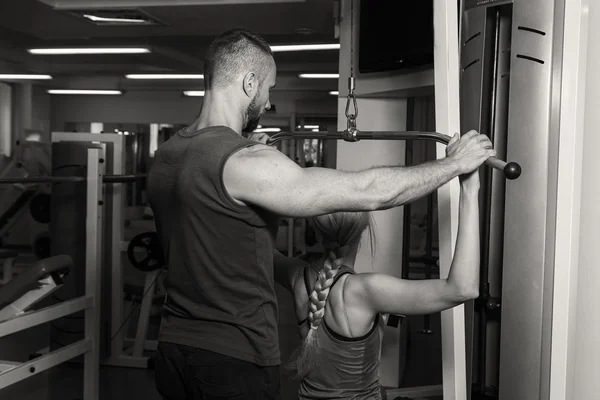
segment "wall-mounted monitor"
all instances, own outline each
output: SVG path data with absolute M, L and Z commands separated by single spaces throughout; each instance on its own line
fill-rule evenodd
M 403 71 L 408 72 L 433 67 L 434 55 L 433 0 L 362 0 L 359 7 L 358 38 L 358 73 L 365 74 L 383 72 Z

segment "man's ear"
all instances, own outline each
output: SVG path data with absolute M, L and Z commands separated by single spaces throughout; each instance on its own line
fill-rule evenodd
M 254 97 L 256 91 L 258 87 L 258 82 L 256 74 L 253 72 L 249 72 L 244 76 L 243 83 L 243 89 L 247 96 L 251 98 Z

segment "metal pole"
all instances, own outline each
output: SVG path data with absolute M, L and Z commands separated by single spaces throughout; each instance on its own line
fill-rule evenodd
M 83 385 L 84 391 L 84 400 L 99 400 L 100 323 L 100 312 L 101 290 L 100 268 L 102 259 L 102 240 L 101 236 L 102 212 L 102 174 L 104 170 L 103 165 L 100 161 L 100 149 L 88 149 L 87 160 L 87 194 L 86 198 L 87 206 L 86 233 L 86 263 L 85 267 L 86 279 L 86 296 L 92 297 L 92 306 L 85 311 L 85 336 L 87 340 L 91 340 L 91 349 L 84 356 L 84 381 Z
M 69 176 L 43 176 L 39 177 L 9 178 L 0 179 L 0 184 L 10 184 L 21 183 L 25 184 L 34 183 L 51 183 L 74 182 L 83 182 L 87 179 L 85 177 Z M 140 175 L 108 175 L 104 176 L 104 183 L 119 183 L 134 182 L 138 180 L 147 178 L 147 174 L 142 174 Z

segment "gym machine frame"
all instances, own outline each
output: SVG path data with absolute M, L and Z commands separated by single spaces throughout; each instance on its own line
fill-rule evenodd
M 445 0 L 434 0 L 434 58 L 436 130 L 448 132 L 460 132 L 459 71 L 459 19 L 458 10 L 455 3 L 449 3 Z M 444 398 L 450 400 L 463 400 L 468 398 L 467 377 L 465 320 L 465 309 L 463 304 L 441 313 L 442 331 L 442 350 L 443 386 L 440 391 L 437 386 L 388 390 L 388 396 L 426 396 L 443 394 Z M 448 144 L 450 136 L 436 132 L 398 131 L 374 132 L 361 132 L 356 127 L 356 120 L 358 109 L 354 92 L 355 84 L 352 72 L 348 81 L 348 93 L 345 112 L 347 120 L 347 129 L 342 132 L 284 132 L 273 135 L 266 144 L 272 144 L 283 139 L 330 139 L 354 142 L 361 140 L 413 140 L 418 139 L 433 140 L 441 144 Z M 456 184 L 450 182 L 438 189 L 439 232 L 441 237 L 439 254 L 440 276 L 447 276 L 453 256 L 457 233 L 459 188 Z M 506 179 L 517 179 L 521 173 L 521 167 L 516 162 L 507 163 L 496 158 L 490 158 L 485 164 L 504 173 Z M 445 157 L 445 146 L 437 145 L 436 150 L 438 158 Z M 354 108 L 354 113 L 349 112 L 351 104 Z M 351 30 L 351 36 L 356 34 Z M 447 49 L 457 49 L 452 52 Z
M 138 321 L 136 334 L 131 355 L 124 353 L 124 346 L 127 341 L 124 336 L 125 329 L 121 329 L 124 319 L 123 272 L 122 253 L 127 251 L 127 243 L 124 239 L 124 225 L 125 189 L 124 185 L 116 185 L 111 186 L 111 203 L 110 238 L 109 249 L 103 254 L 110 254 L 110 296 L 111 300 L 110 311 L 110 335 L 109 356 L 101 361 L 102 365 L 138 368 L 148 368 L 149 357 L 143 356 L 143 350 L 156 350 L 157 342 L 145 340 L 147 331 L 149 315 L 152 304 L 152 296 L 150 292 L 146 293 L 148 285 L 155 285 L 157 274 L 161 270 L 151 271 L 146 274 L 143 299 L 140 308 L 140 317 Z M 98 134 L 92 133 L 52 132 L 52 143 L 59 142 L 107 143 L 112 144 L 112 174 L 121 176 L 125 171 L 125 136 L 109 133 Z M 106 239 L 106 234 L 102 239 Z
M 479 129 L 492 137 L 499 154 L 506 153 L 521 160 L 527 173 L 519 181 L 504 188 L 504 180 L 483 175 L 482 188 L 487 194 L 488 229 L 482 232 L 482 295 L 501 302 L 492 305 L 500 310 L 499 321 L 487 327 L 486 306 L 481 309 L 479 328 L 478 364 L 474 365 L 480 394 L 488 395 L 487 389 L 496 386 L 499 399 L 572 399 L 573 364 L 572 351 L 576 331 L 573 325 L 576 299 L 582 142 L 589 4 L 589 0 L 517 0 L 465 1 L 462 17 L 462 91 L 463 128 Z
M 8 320 L 0 322 L 0 338 L 15 333 L 85 310 L 85 331 L 83 339 L 27 362 L 19 363 L 0 361 L 0 390 L 65 362 L 80 355 L 84 355 L 83 374 L 83 400 L 99 400 L 99 364 L 100 320 L 99 301 L 101 294 L 100 266 L 101 256 L 101 241 L 102 229 L 99 225 L 102 220 L 102 185 L 106 180 L 104 174 L 104 166 L 101 161 L 101 149 L 87 149 L 87 178 L 77 177 L 81 181 L 85 180 L 87 189 L 86 208 L 86 228 L 85 295 L 38 310 L 27 312 Z M 48 183 L 56 181 L 50 177 L 42 178 L 3 179 L 0 183 Z

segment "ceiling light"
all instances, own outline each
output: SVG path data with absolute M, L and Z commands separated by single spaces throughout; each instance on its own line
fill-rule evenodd
M 253 131 L 253 132 L 260 133 L 276 133 L 281 132 L 281 128 L 258 128 Z
M 85 14 L 82 16 L 94 22 L 101 22 L 124 23 L 132 23 L 147 24 L 150 22 L 142 19 L 122 18 L 114 18 L 98 17 L 93 15 Z
M 199 97 L 204 96 L 205 92 L 206 91 L 185 91 L 182 93 L 186 96 Z
M 306 129 L 318 129 L 319 127 L 319 125 L 304 125 L 303 128 Z
M 307 73 L 303 74 L 299 74 L 299 78 L 328 78 L 335 79 L 339 78 L 339 74 L 318 73 L 317 73 Z
M 329 94 L 331 95 L 335 95 L 335 96 L 339 95 L 339 91 L 330 91 Z
M 128 79 L 204 79 L 204 74 L 128 74 L 124 76 Z
M 39 55 L 63 55 L 86 54 L 135 54 L 150 53 L 150 50 L 146 48 L 40 48 L 36 49 L 28 49 L 28 53 Z
M 275 45 L 271 46 L 271 50 L 274 52 L 303 51 L 318 50 L 340 50 L 340 44 L 306 44 L 304 45 Z
M 61 89 L 51 89 L 46 92 L 52 94 L 71 94 L 94 95 L 121 95 L 123 91 L 117 90 L 83 90 Z
M 19 80 L 32 79 L 30 80 L 39 79 L 52 79 L 52 76 L 48 75 L 34 74 L 0 74 L 0 79 L 5 79 L 9 80 L 12 79 Z

